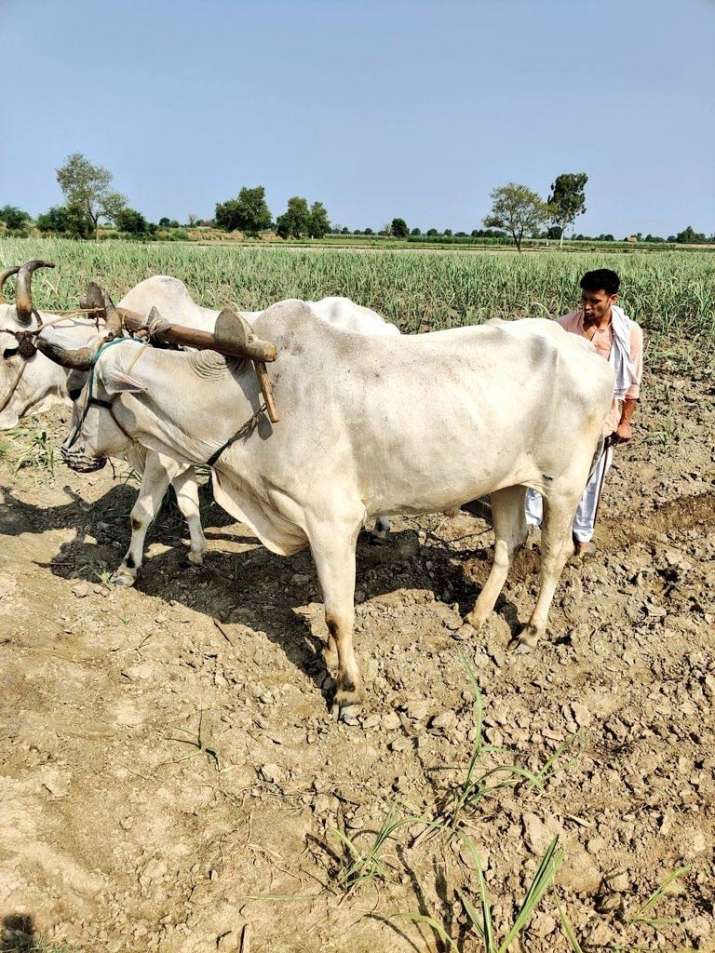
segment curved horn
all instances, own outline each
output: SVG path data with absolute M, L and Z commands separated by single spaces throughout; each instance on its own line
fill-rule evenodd
M 95 309 L 99 311 L 104 311 L 107 333 L 113 337 L 121 335 L 122 331 L 122 323 L 120 315 L 117 312 L 110 296 L 95 282 L 90 282 L 87 286 L 84 297 L 81 302 L 80 306 L 84 309 Z
M 101 340 L 92 345 L 74 349 L 65 348 L 58 344 L 38 336 L 36 340 L 37 349 L 52 361 L 64 367 L 85 371 L 91 368 L 97 351 L 102 342 Z
M 30 260 L 19 269 L 17 277 L 16 299 L 15 303 L 18 321 L 22 324 L 30 324 L 33 310 L 31 288 L 32 274 L 39 267 L 55 268 L 55 264 L 41 260 Z
M 13 266 L 3 271 L 0 275 L 0 303 L 6 303 L 6 300 L 3 294 L 2 290 L 5 283 L 9 277 L 15 274 L 19 271 L 19 266 Z

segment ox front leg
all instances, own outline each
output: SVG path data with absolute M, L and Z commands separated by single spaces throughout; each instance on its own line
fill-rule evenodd
M 544 507 L 545 513 L 542 527 L 540 548 L 541 552 L 540 585 L 537 601 L 528 624 L 521 632 L 519 638 L 519 651 L 527 651 L 537 645 L 538 641 L 546 632 L 549 611 L 558 581 L 569 557 L 573 552 L 573 544 L 571 532 L 572 523 L 578 500 L 578 494 L 565 499 L 545 500 Z
M 526 488 L 521 485 L 502 489 L 491 494 L 490 499 L 495 537 L 495 545 L 492 569 L 473 609 L 466 617 L 466 621 L 477 629 L 482 625 L 493 610 L 508 574 L 514 550 L 525 542 L 527 531 L 524 505 Z
M 133 586 L 143 561 L 144 544 L 147 531 L 157 514 L 169 484 L 169 476 L 153 455 L 148 455 L 139 494 L 131 513 L 131 537 L 129 547 L 122 563 L 110 578 L 114 585 Z
M 202 565 L 204 554 L 206 550 L 206 541 L 201 522 L 198 491 L 198 484 L 193 467 L 171 480 L 175 492 L 178 506 L 188 525 L 190 537 L 190 550 L 188 556 L 189 561 L 197 565 Z
M 326 662 L 330 662 L 332 653 L 336 655 L 338 668 L 335 695 L 331 711 L 334 718 L 355 725 L 362 698 L 362 682 L 353 647 L 355 572 L 355 554 L 359 525 L 347 530 L 343 527 L 334 525 L 315 534 L 311 533 L 311 548 L 324 598 L 325 616 L 329 634 Z

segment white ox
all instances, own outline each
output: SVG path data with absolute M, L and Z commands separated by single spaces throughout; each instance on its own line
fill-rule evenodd
M 231 515 L 247 524 L 271 551 L 287 556 L 309 545 L 319 574 L 329 635 L 325 661 L 338 668 L 333 714 L 352 722 L 361 697 L 361 680 L 352 645 L 356 539 L 367 517 L 381 513 L 425 513 L 449 510 L 489 492 L 496 540 L 493 568 L 468 620 L 477 628 L 491 612 L 507 576 L 513 550 L 525 539 L 524 488 L 535 487 L 545 499 L 539 596 L 520 639 L 531 646 L 546 629 L 548 611 L 559 576 L 572 548 L 570 526 L 597 447 L 613 389 L 613 371 L 589 343 L 547 320 L 529 319 L 408 336 L 363 337 L 325 326 L 304 302 L 290 301 L 272 306 L 253 324 L 256 335 L 277 345 L 278 359 L 268 368 L 281 420 L 272 426 L 264 416 L 256 427 L 235 436 L 260 406 L 261 398 L 253 368 L 209 352 L 190 354 L 147 349 L 137 362 L 137 344 L 127 341 L 103 351 L 95 365 L 94 394 L 111 407 L 85 403 L 62 453 L 69 464 L 112 455 L 128 435 L 147 449 L 169 455 L 181 465 L 202 463 L 225 446 L 213 470 L 214 497 Z
M 153 453 L 127 443 L 121 453 L 142 476 L 140 491 L 131 512 L 131 539 L 124 559 L 112 577 L 116 584 L 133 585 L 142 564 L 146 532 L 157 514 L 169 484 L 173 486 L 179 508 L 188 525 L 190 537 L 189 561 L 201 565 L 206 547 L 200 516 L 197 478 L 192 467 L 182 466 L 166 455 Z M 28 321 L 18 314 L 14 305 L 0 303 L 0 430 L 13 428 L 23 416 L 40 414 L 58 403 L 71 404 L 70 376 L 77 388 L 85 380 L 37 352 L 29 361 L 22 357 L 13 332 L 37 326 L 36 319 Z M 143 280 L 121 299 L 118 305 L 147 317 L 153 306 L 176 324 L 212 332 L 219 312 L 199 305 L 192 298 L 183 282 L 173 277 L 160 275 Z M 399 335 L 399 330 L 374 311 L 341 297 L 328 297 L 310 304 L 311 309 L 325 322 L 359 334 Z M 68 318 L 44 331 L 43 337 L 70 349 L 86 346 L 98 336 L 95 327 L 84 320 Z M 390 523 L 378 517 L 375 530 L 378 537 L 385 537 Z M 241 312 L 251 324 L 262 312 Z M 39 312 L 42 322 L 56 321 L 54 314 Z M 31 302 L 31 269 L 26 278 L 27 293 Z

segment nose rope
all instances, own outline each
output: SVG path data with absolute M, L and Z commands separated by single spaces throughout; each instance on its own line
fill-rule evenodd
M 22 363 L 19 367 L 14 379 L 11 384 L 7 392 L 5 397 L 0 404 L 0 414 L 5 410 L 16 391 L 24 374 L 25 368 L 27 367 L 27 363 L 24 359 Z

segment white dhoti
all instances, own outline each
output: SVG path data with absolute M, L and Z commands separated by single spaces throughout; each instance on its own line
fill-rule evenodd
M 612 447 L 608 446 L 600 458 L 590 477 L 576 511 L 572 527 L 573 537 L 580 542 L 588 542 L 592 539 L 597 511 L 605 477 L 612 463 L 613 451 Z M 531 488 L 527 490 L 525 506 L 526 520 L 529 525 L 540 526 L 543 519 L 543 502 L 541 494 Z

